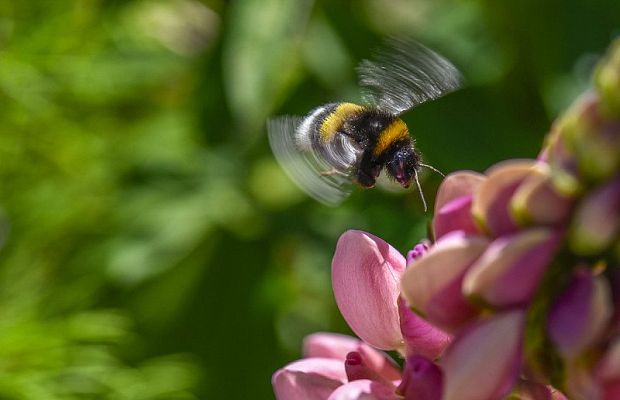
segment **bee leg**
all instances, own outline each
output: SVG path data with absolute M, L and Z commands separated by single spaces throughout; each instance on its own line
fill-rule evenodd
M 338 170 L 337 171 L 334 167 L 333 169 L 326 171 L 324 171 L 320 172 L 320 175 L 323 176 L 328 176 L 339 175 L 346 176 L 347 174 Z
M 357 183 L 366 188 L 370 188 L 375 187 L 376 179 L 379 175 L 382 168 L 382 164 L 377 163 L 377 160 L 373 156 L 371 150 L 366 150 L 363 155 L 356 175 L 356 179 Z
M 371 174 L 368 173 L 363 170 L 359 170 L 356 179 L 357 183 L 361 185 L 362 187 L 366 188 L 370 188 L 374 187 L 376 182 L 376 178 Z

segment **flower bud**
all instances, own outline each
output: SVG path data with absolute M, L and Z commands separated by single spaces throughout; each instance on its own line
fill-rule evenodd
M 571 225 L 569 241 L 572 250 L 581 255 L 593 255 L 603 251 L 616 242 L 620 231 L 620 175 L 611 181 L 591 191 L 578 206 Z
M 443 181 L 438 190 L 435 205 L 435 215 L 433 219 L 433 232 L 436 241 L 446 234 L 452 231 L 462 231 L 466 233 L 477 234 L 481 232 L 475 222 L 471 213 L 472 195 L 474 192 L 486 178 L 484 175 L 477 173 L 465 171 L 453 173 L 447 176 Z
M 429 250 L 431 243 L 427 240 L 425 240 L 415 245 L 413 249 L 408 252 L 406 257 L 407 265 L 410 265 L 412 262 L 421 257 Z
M 550 167 L 553 185 L 561 194 L 571 197 L 575 197 L 583 191 L 583 183 L 579 180 L 581 179 L 578 168 L 578 164 L 574 153 L 568 146 L 565 139 L 562 135 L 561 124 L 559 120 L 552 127 L 551 131 L 547 136 L 545 140 L 545 144 L 539 159 L 545 160 Z
M 468 269 L 482 253 L 488 244 L 488 239 L 478 236 L 469 237 L 459 233 L 453 233 L 444 237 L 433 246 L 422 258 L 411 264 L 404 274 L 401 280 L 402 294 L 414 311 L 435 325 L 449 331 L 454 330 L 477 313 L 476 309 L 466 300 L 462 293 L 461 286 L 463 277 Z
M 345 370 L 349 381 L 364 379 L 368 379 L 382 382 L 389 385 L 391 383 L 387 380 L 386 380 L 374 370 L 367 365 L 364 361 L 363 357 L 357 352 L 351 352 L 346 355 L 345 360 Z
M 576 358 L 595 344 L 602 336 L 610 320 L 613 310 L 610 293 L 610 289 L 606 280 L 600 276 L 596 276 L 588 269 L 579 269 L 575 273 L 567 288 L 555 301 L 550 310 L 548 318 L 548 332 L 559 353 L 565 358 L 569 360 Z
M 441 366 L 444 373 L 444 383 L 443 400 L 490 400 L 502 398 L 510 392 L 518 376 L 521 363 L 522 333 L 524 327 L 525 313 L 520 310 L 514 310 L 496 315 L 486 320 L 481 321 L 459 333 L 447 350 L 441 360 Z
M 400 371 L 396 363 L 386 354 L 373 348 L 356 338 L 340 334 L 323 332 L 320 332 L 309 335 L 304 338 L 303 352 L 305 358 L 329 358 L 344 361 L 349 353 L 354 352 L 358 353 L 362 358 L 365 365 L 377 372 L 380 376 L 389 381 L 400 379 Z
M 516 231 L 518 227 L 510 211 L 509 205 L 513 195 L 519 186 L 530 173 L 536 164 L 535 160 L 514 160 L 494 165 L 487 173 L 488 177 L 479 187 L 473 196 L 472 213 L 477 222 L 485 229 L 483 230 L 493 237 Z
M 471 195 L 476 191 L 480 184 L 486 180 L 485 176 L 479 173 L 471 171 L 460 171 L 449 174 L 445 177 L 438 189 L 435 204 L 435 210 L 439 210 L 446 204 L 455 199 L 465 196 Z
M 544 163 L 538 163 L 526 179 L 519 187 L 512 198 L 510 207 L 513 216 L 520 226 L 541 225 L 555 225 L 562 224 L 568 217 L 572 209 L 573 201 L 571 197 L 561 194 L 555 187 L 552 180 L 550 167 Z
M 592 93 L 587 93 L 578 99 L 572 107 L 565 114 L 559 122 L 559 127 L 562 138 L 570 148 L 575 157 L 580 175 L 587 180 L 596 182 L 607 179 L 618 172 L 620 165 L 620 120 L 610 119 L 601 114 L 600 98 Z
M 605 114 L 613 117 L 620 118 L 620 96 L 617 94 L 620 93 L 620 39 L 618 39 L 611 45 L 606 59 L 601 62 L 597 68 L 594 79 L 596 88 L 601 98 L 604 108 Z
M 455 199 L 447 203 L 434 214 L 433 221 L 433 232 L 436 240 L 447 234 L 454 231 L 461 231 L 467 234 L 479 234 L 480 232 L 471 213 L 472 199 L 472 195 L 466 195 Z
M 466 296 L 474 298 L 494 307 L 503 308 L 514 306 L 524 306 L 531 300 L 559 244 L 560 235 L 552 229 L 540 228 L 535 228 L 514 234 L 503 236 L 495 240 L 472 266 L 466 275 L 463 284 L 463 292 Z

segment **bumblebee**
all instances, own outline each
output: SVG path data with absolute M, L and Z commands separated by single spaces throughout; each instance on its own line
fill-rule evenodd
M 459 72 L 448 60 L 420 44 L 411 40 L 391 39 L 374 56 L 372 60 L 362 60 L 357 70 L 365 104 L 361 105 L 347 102 L 325 104 L 314 109 L 306 117 L 283 116 L 270 119 L 267 124 L 270 145 L 277 160 L 292 179 L 306 192 L 319 201 L 328 205 L 336 205 L 349 195 L 354 184 L 367 188 L 373 187 L 384 167 L 388 176 L 406 188 L 415 180 L 426 210 L 426 205 L 418 179 L 418 172 L 421 167 L 437 170 L 422 162 L 406 124 L 400 117 L 404 113 L 427 101 L 435 99 L 459 88 L 462 80 Z

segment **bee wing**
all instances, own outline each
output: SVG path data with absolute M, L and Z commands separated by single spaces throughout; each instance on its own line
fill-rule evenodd
M 359 82 L 363 89 L 365 99 L 377 107 L 394 115 L 399 115 L 425 102 L 442 96 L 461 87 L 462 78 L 460 73 L 449 61 L 433 51 L 412 40 L 390 39 L 386 46 L 377 52 L 373 60 L 363 60 L 358 67 Z
M 284 116 L 271 119 L 267 123 L 269 142 L 275 157 L 288 175 L 298 186 L 315 199 L 329 206 L 335 206 L 344 200 L 350 193 L 352 189 L 352 174 L 349 168 L 337 167 L 327 161 L 325 157 L 339 157 L 336 147 L 327 147 L 318 151 L 313 150 L 310 146 L 300 146 L 297 140 L 297 129 L 304 119 L 298 117 Z M 344 138 L 337 138 L 338 141 L 347 140 Z

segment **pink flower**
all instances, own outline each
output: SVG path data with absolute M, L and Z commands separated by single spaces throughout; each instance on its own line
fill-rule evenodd
M 353 352 L 360 355 L 365 365 L 389 381 L 400 380 L 400 369 L 396 363 L 384 353 L 376 350 L 367 344 L 355 338 L 345 335 L 330 333 L 315 333 L 308 336 L 304 339 L 303 350 L 303 354 L 305 358 L 325 358 L 330 359 L 345 360 L 348 354 Z
M 391 382 L 400 379 L 400 373 L 394 362 L 387 355 L 376 350 L 354 338 L 342 335 L 327 333 L 317 333 L 306 337 L 304 348 L 304 359 L 293 362 L 274 373 L 272 383 L 277 400 L 311 399 L 322 400 L 328 399 L 339 388 L 361 379 L 366 380 L 373 379 L 373 385 L 368 386 L 378 393 L 382 393 L 388 390 L 394 391 L 397 386 Z
M 317 399 L 315 400 L 360 399 L 394 400 L 399 399 L 440 399 L 441 386 L 440 371 L 435 364 L 421 356 L 412 356 L 407 359 L 403 377 L 393 361 L 385 354 L 352 337 L 328 333 L 317 333 L 306 337 L 304 348 L 305 358 L 289 364 L 276 372 L 272 378 L 272 383 L 277 400 Z M 419 397 L 424 393 L 429 397 Z
M 447 334 L 411 312 L 407 307 L 399 306 L 400 288 L 400 280 L 405 268 L 405 258 L 389 244 L 376 236 L 360 231 L 351 230 L 344 233 L 338 241 L 332 264 L 332 283 L 336 301 L 341 313 L 353 331 L 364 341 L 377 348 L 387 350 L 396 350 L 408 354 L 412 353 L 421 354 L 432 359 L 438 356 L 449 341 Z M 414 249 L 414 253 L 424 253 L 424 246 Z M 411 259 L 418 257 L 412 254 Z
M 359 231 L 352 230 L 344 233 L 338 241 L 332 263 L 332 284 L 337 305 L 348 324 L 361 339 L 379 349 L 390 350 L 402 348 L 403 342 L 397 305 L 400 277 L 405 269 L 405 258 L 389 244 L 373 235 Z

